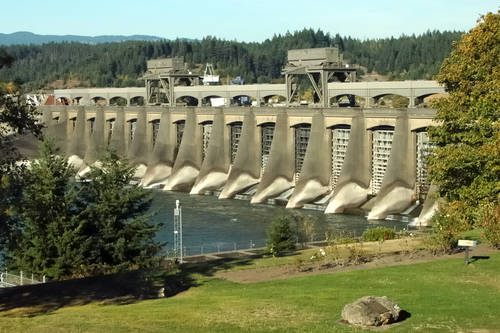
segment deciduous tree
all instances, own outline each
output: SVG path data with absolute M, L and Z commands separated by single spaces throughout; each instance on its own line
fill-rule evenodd
M 500 22 L 500 13 L 489 13 L 481 18 L 478 25 L 468 33 L 463 35 L 461 41 L 456 44 L 454 49 L 445 61 L 437 78 L 445 87 L 450 96 L 438 100 L 433 104 L 437 109 L 437 119 L 439 126 L 430 128 L 429 133 L 437 146 L 430 161 L 430 174 L 434 183 L 439 186 L 439 195 L 444 198 L 454 207 L 458 207 L 460 211 L 456 213 L 467 220 L 466 226 L 472 227 L 477 221 L 478 212 L 493 202 L 493 208 L 499 204 L 500 194 Z

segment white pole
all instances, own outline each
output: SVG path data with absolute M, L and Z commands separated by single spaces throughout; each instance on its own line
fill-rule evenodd
M 182 265 L 183 261 L 183 234 L 182 217 L 182 209 L 179 203 L 179 211 L 180 229 L 180 262 Z

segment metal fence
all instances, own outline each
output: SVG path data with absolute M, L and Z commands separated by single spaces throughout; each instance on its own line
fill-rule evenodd
M 251 240 L 244 242 L 221 242 L 207 243 L 200 245 L 195 246 L 183 247 L 183 255 L 186 256 L 202 255 L 207 254 L 214 254 L 224 252 L 250 250 L 264 247 L 266 242 L 265 240 Z M 168 250 L 167 253 L 167 257 L 171 258 L 178 257 L 178 254 L 172 250 Z
M 4 288 L 5 287 L 9 287 L 25 285 L 45 283 L 45 276 L 42 277 L 42 281 L 36 280 L 34 278 L 33 274 L 30 276 L 25 276 L 22 271 L 18 273 L 20 274 L 19 275 L 11 274 L 6 271 L 1 273 L 0 274 L 0 287 Z

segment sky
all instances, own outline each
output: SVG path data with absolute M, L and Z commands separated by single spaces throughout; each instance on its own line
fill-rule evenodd
M 307 28 L 320 29 L 326 32 L 363 39 L 367 39 L 424 33 L 428 30 L 447 30 L 468 31 L 476 25 L 481 14 L 499 11 L 500 4 L 498 0 L 358 0 L 249 0 L 245 1 L 229 0 L 87 0 L 83 1 L 53 0 L 2 0 L 2 12 L 0 16 L 0 33 L 9 33 L 20 31 L 28 31 L 39 34 L 65 35 L 70 34 L 91 36 L 104 35 L 153 35 L 169 39 L 182 38 L 200 39 L 209 35 L 224 39 L 250 42 L 255 41 L 262 41 L 275 35 Z

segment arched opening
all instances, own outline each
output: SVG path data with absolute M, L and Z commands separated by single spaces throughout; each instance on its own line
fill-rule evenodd
M 447 96 L 447 94 L 441 93 L 429 93 L 431 94 L 427 94 L 416 97 L 415 102 L 416 107 L 421 108 L 427 108 L 432 107 L 432 102 L 438 99 L 443 98 Z
M 80 96 L 78 97 L 73 98 L 72 103 L 74 105 L 83 105 L 83 97 Z
M 407 108 L 409 104 L 409 98 L 400 95 L 394 94 L 382 94 L 380 95 L 372 97 L 374 98 L 374 106 L 377 107 L 400 108 Z
M 113 106 L 126 106 L 127 104 L 127 99 L 124 99 L 126 98 L 119 96 L 117 96 L 110 99 L 110 105 Z
M 429 157 L 432 153 L 432 149 L 436 146 L 430 140 L 427 131 L 427 127 L 423 127 L 417 129 L 413 131 L 415 134 L 416 156 L 416 195 L 419 200 L 425 200 L 430 186 L 430 180 L 428 176 L 428 161 Z
M 378 126 L 370 129 L 371 133 L 371 141 L 372 143 L 371 148 L 372 166 L 371 189 L 372 195 L 376 195 L 379 191 L 387 168 L 392 146 L 394 131 L 394 126 Z
M 95 119 L 94 117 L 87 119 L 87 127 L 90 135 L 92 135 L 94 132 Z
M 301 123 L 294 126 L 294 133 L 295 163 L 295 179 L 296 183 L 299 180 L 300 174 L 304 161 L 307 149 L 308 143 L 310 137 L 311 125 L 306 123 Z
M 66 97 L 60 97 L 56 99 L 56 105 L 70 105 L 70 99 Z
M 130 99 L 130 105 L 133 106 L 143 106 L 144 104 L 144 97 L 142 96 L 135 96 Z
M 115 122 L 115 118 L 111 118 L 111 119 L 106 120 L 107 140 L 108 145 L 110 143 L 114 128 Z
M 241 136 L 243 123 L 240 121 L 236 121 L 238 122 L 233 122 L 229 124 L 230 128 L 230 148 L 231 146 L 230 153 L 230 158 L 231 164 L 233 164 L 237 153 Z
M 330 100 L 330 105 L 334 107 L 361 107 L 365 106 L 365 99 L 362 97 L 356 95 L 350 94 L 343 94 L 332 97 Z
M 107 100 L 105 98 L 98 96 L 94 96 L 96 97 L 91 98 L 91 100 L 94 105 L 98 105 L 103 106 L 107 104 Z
M 330 189 L 334 190 L 339 180 L 346 155 L 348 145 L 350 137 L 351 126 L 346 124 L 339 124 L 329 128 L 331 137 L 331 168 L 330 185 Z
M 286 97 L 281 95 L 270 95 L 263 97 L 263 103 L 266 105 L 275 107 L 286 106 Z
M 182 96 L 176 99 L 176 105 L 179 106 L 198 106 L 198 99 L 192 96 L 185 95 L 187 96 Z
M 261 135 L 261 169 L 263 174 L 265 169 L 268 164 L 271 152 L 271 148 L 274 135 L 275 123 L 271 122 L 267 122 L 260 125 Z
M 151 126 L 152 140 L 152 146 L 154 147 L 157 141 L 158 134 L 159 132 L 160 123 L 160 119 L 155 119 L 150 122 Z
M 202 99 L 202 106 L 208 106 L 219 107 L 226 106 L 227 104 L 227 100 L 224 98 L 220 96 L 215 95 L 211 95 L 203 98 Z
M 250 96 L 248 95 L 237 95 L 239 96 L 234 96 L 231 100 L 231 105 L 244 106 L 251 106 L 252 100 Z
M 212 131 L 213 125 L 213 121 L 205 121 L 200 124 L 201 125 L 202 135 L 202 160 L 204 160 L 207 155 L 208 147 Z
M 135 134 L 137 126 L 137 119 L 131 119 L 129 120 L 128 121 L 129 139 L 129 141 L 133 141 L 135 137 Z
M 174 151 L 174 158 L 176 158 L 182 141 L 184 129 L 185 127 L 185 120 L 180 120 L 176 122 L 175 121 L 176 135 L 176 145 Z

